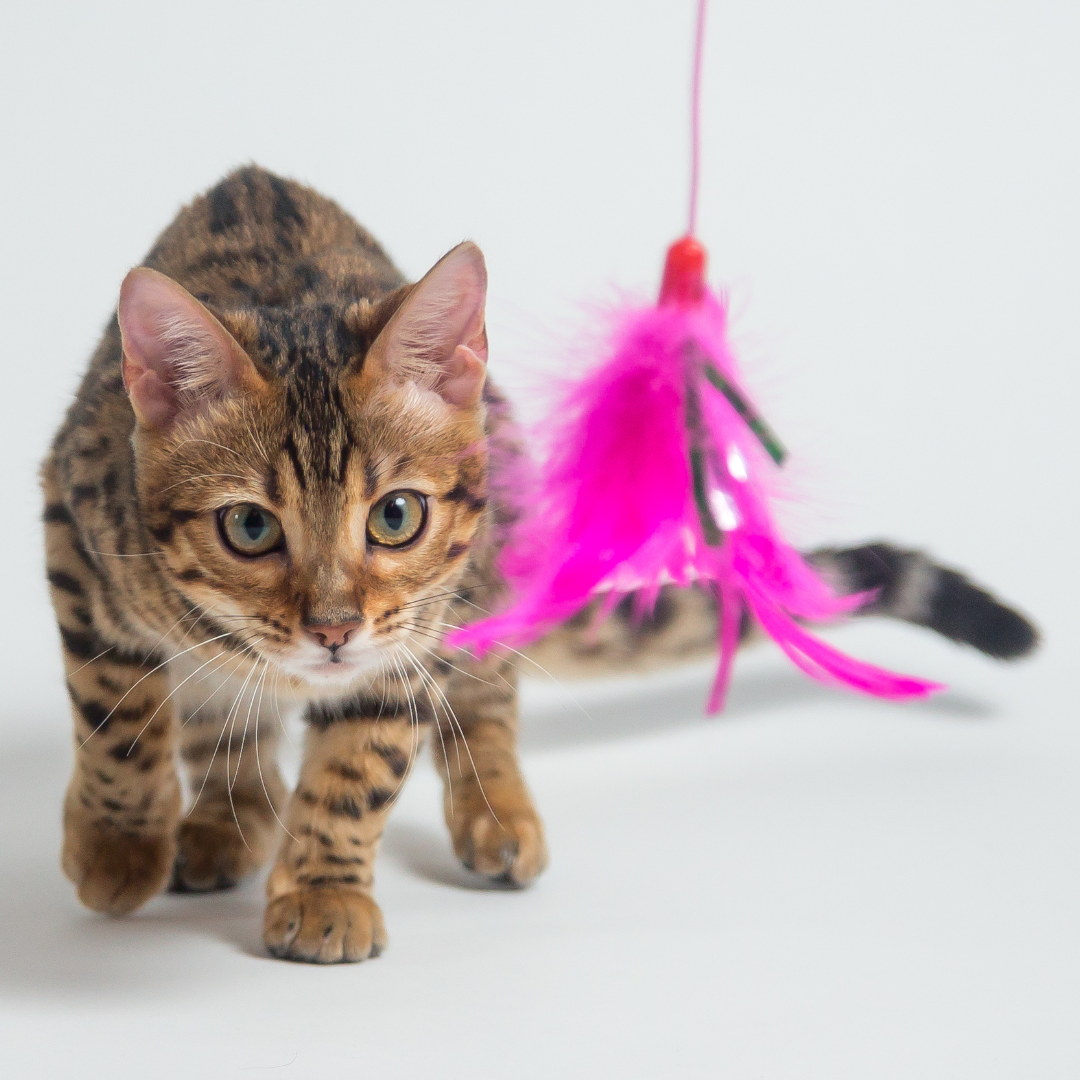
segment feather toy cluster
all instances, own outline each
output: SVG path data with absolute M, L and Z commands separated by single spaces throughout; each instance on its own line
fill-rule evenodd
M 836 620 L 870 600 L 865 594 L 838 597 L 779 533 L 771 514 L 762 477 L 782 462 L 784 451 L 739 385 L 739 369 L 728 341 L 726 306 L 705 284 L 705 250 L 691 235 L 669 248 L 658 306 L 625 310 L 614 322 L 606 359 L 574 385 L 541 439 L 545 453 L 534 511 L 516 527 L 502 561 L 514 595 L 508 608 L 451 635 L 449 644 L 483 653 L 499 645 L 517 647 L 536 639 L 601 595 L 601 616 L 632 593 L 639 616 L 647 614 L 664 584 L 710 588 L 719 607 L 719 665 L 708 707 L 711 713 L 722 708 L 744 611 L 751 615 L 801 670 L 818 679 L 893 700 L 923 696 L 941 688 L 936 684 L 890 672 L 848 656 L 810 634 L 800 623 Z

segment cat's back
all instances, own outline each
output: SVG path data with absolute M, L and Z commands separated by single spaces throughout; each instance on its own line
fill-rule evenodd
M 177 281 L 200 300 L 216 307 L 291 307 L 322 303 L 346 303 L 363 298 L 373 299 L 403 284 L 405 280 L 376 241 L 334 201 L 303 185 L 253 165 L 236 170 L 182 210 L 150 251 L 144 263 Z
M 294 312 L 284 318 L 301 320 L 303 311 L 320 305 L 343 306 L 360 299 L 375 299 L 406 283 L 379 243 L 334 201 L 303 185 L 252 165 L 237 169 L 181 210 L 155 243 L 143 264 L 164 273 L 213 309 L 285 309 Z M 109 436 L 123 458 L 129 455 L 125 444 L 135 422 L 121 379 L 121 340 L 115 315 L 106 329 L 53 447 L 61 457 L 82 452 L 83 441 Z M 73 438 L 79 445 L 72 451 L 68 446 Z

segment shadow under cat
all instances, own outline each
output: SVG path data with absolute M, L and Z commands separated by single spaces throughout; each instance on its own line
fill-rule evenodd
M 193 896 L 162 896 L 134 915 L 117 920 L 92 914 L 79 907 L 59 869 L 60 823 L 56 810 L 67 772 L 69 748 L 59 739 L 6 746 L 0 761 L 0 832 L 6 865 L 5 884 L 0 896 L 0 995 L 42 995 L 52 999 L 78 996 L 88 990 L 104 995 L 152 990 L 157 997 L 165 985 L 176 994 L 206 978 L 198 949 L 176 953 L 174 936 L 223 943 L 250 957 L 269 960 L 261 940 L 262 876 L 230 892 Z M 712 670 L 702 667 L 644 680 L 630 679 L 527 695 L 520 740 L 524 752 L 550 752 L 657 735 L 687 727 L 760 717 L 780 709 L 828 704 L 838 709 L 857 699 L 862 710 L 868 703 L 784 669 L 741 672 L 734 683 L 723 719 L 702 716 Z M 458 863 L 443 830 L 391 818 L 382 845 L 387 858 L 410 874 L 446 888 L 489 890 L 504 887 L 468 872 Z M 943 719 L 987 719 L 994 710 L 976 698 L 952 691 L 927 702 L 899 706 L 875 702 L 875 708 Z
M 611 678 L 600 684 L 566 683 L 555 694 L 544 687 L 543 701 L 533 702 L 527 688 L 520 737 L 521 751 L 548 751 L 629 739 L 702 724 L 737 721 L 796 706 L 828 705 L 838 710 L 855 707 L 889 713 L 901 709 L 907 714 L 945 719 L 988 719 L 994 714 L 990 704 L 959 691 L 949 691 L 929 699 L 900 705 L 880 700 L 871 700 L 813 681 L 795 669 L 778 665 L 740 672 L 732 684 L 722 716 L 710 718 L 703 714 L 714 671 L 712 660 L 693 668 L 666 672 L 643 679 Z

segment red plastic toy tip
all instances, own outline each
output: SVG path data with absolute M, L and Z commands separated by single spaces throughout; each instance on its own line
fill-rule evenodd
M 700 302 L 705 292 L 705 274 L 707 255 L 705 248 L 697 239 L 688 235 L 673 243 L 668 250 L 665 263 L 659 301 L 661 305 L 674 304 L 690 306 Z

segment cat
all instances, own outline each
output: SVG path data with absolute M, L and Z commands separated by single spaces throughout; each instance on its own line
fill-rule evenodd
M 232 887 L 271 859 L 263 940 L 273 956 L 325 964 L 376 957 L 387 943 L 383 917 L 372 896 L 374 860 L 387 815 L 428 732 L 445 789 L 444 809 L 455 853 L 475 873 L 523 887 L 540 875 L 549 859 L 543 829 L 516 757 L 516 656 L 502 653 L 481 660 L 444 651 L 443 634 L 503 599 L 496 558 L 517 513 L 514 473 L 522 452 L 507 403 L 486 377 L 485 263 L 475 244 L 457 245 L 416 284 L 408 284 L 373 238 L 327 197 L 253 166 L 238 170 L 183 209 L 121 286 L 118 306 L 43 467 L 48 580 L 59 626 L 75 731 L 75 765 L 64 803 L 63 868 L 87 908 L 114 914 L 130 913 L 165 888 L 195 892 Z M 810 556 L 843 591 L 876 590 L 867 610 L 918 622 L 1005 658 L 1029 651 L 1036 635 L 1024 619 L 926 557 L 880 544 Z M 549 662 L 589 670 L 687 658 L 715 647 L 716 610 L 704 593 L 665 591 L 653 615 L 636 621 L 626 603 L 591 637 L 584 613 L 536 647 Z M 281 710 L 303 707 L 307 730 L 299 783 L 287 793 L 273 753 Z M 178 765 L 191 775 L 186 815 Z

